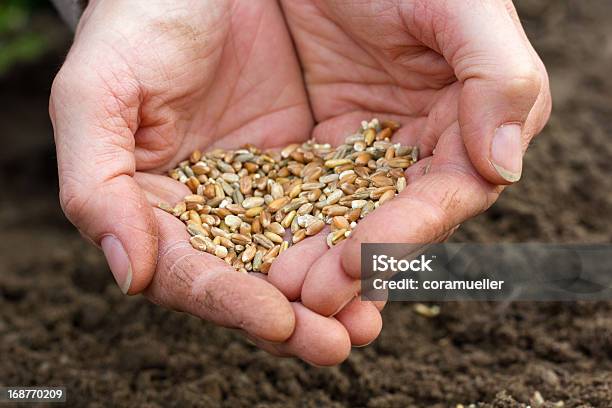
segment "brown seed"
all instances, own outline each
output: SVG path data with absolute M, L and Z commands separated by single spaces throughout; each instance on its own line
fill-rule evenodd
M 341 190 L 335 190 L 327 196 L 326 202 L 328 206 L 329 205 L 336 204 L 344 194 Z
M 365 141 L 358 141 L 354 143 L 353 148 L 356 151 L 360 152 L 366 149 L 367 145 L 366 145 Z
M 384 158 L 388 161 L 392 160 L 395 156 L 395 149 L 394 147 L 390 147 L 386 150 Z
M 184 202 L 178 202 L 174 207 L 172 211 L 173 213 L 176 217 L 180 217 L 186 210 L 186 203 Z
M 302 205 L 297 209 L 297 214 L 300 215 L 302 215 L 310 213 L 314 208 L 313 204 L 311 203 L 306 203 Z
M 235 244 L 229 239 L 225 237 L 219 236 L 221 237 L 217 237 L 218 239 L 219 244 L 229 249 L 235 247 Z
M 267 228 L 270 225 L 271 221 L 271 214 L 266 211 L 262 212 L 261 212 L 259 216 L 259 220 L 263 229 Z
M 227 248 L 221 245 L 217 245 L 215 248 L 215 253 L 214 251 L 215 256 L 220 257 L 218 258 L 223 258 L 227 256 L 228 252 Z
M 246 198 L 241 204 L 246 209 L 250 209 L 263 206 L 265 200 L 261 197 L 248 197 L 250 198 Z
M 249 174 L 255 173 L 259 167 L 256 163 L 248 162 L 246 163 L 244 163 L 243 167 L 247 170 Z
M 379 198 L 385 193 L 391 190 L 395 190 L 395 187 L 391 185 L 392 186 L 386 186 L 377 188 L 371 191 L 369 197 L 373 200 L 381 199 Z
M 228 215 L 231 215 L 231 213 L 228 209 L 224 208 L 216 208 L 218 209 L 214 209 L 213 213 L 218 216 L 222 218 L 224 218 Z
M 204 204 L 206 200 L 205 199 L 203 196 L 192 194 L 193 195 L 188 195 L 184 197 L 184 199 L 185 203 L 190 204 L 188 203 L 199 204 Z
M 159 203 L 158 203 L 157 207 L 167 212 L 172 214 L 173 212 L 173 207 L 166 203 L 162 202 L 161 202 Z
M 292 187 L 289 192 L 289 197 L 292 199 L 296 197 L 300 194 L 302 190 L 301 187 L 301 183 L 299 183 Z
M 398 192 L 402 192 L 406 186 L 406 181 L 405 177 L 401 177 L 400 179 L 399 177 L 396 183 L 396 187 Z
M 286 158 L 290 157 L 293 152 L 301 145 L 298 144 L 290 144 L 281 150 L 281 156 L 282 158 Z
M 307 236 L 311 236 L 316 234 L 322 230 L 325 226 L 325 223 L 321 220 L 316 220 L 308 225 L 306 228 L 306 234 Z
M 409 155 L 412 151 L 413 147 L 411 146 L 404 146 L 402 145 L 396 148 L 396 155 L 397 157 Z
M 287 213 L 291 211 L 296 210 L 302 205 L 308 202 L 307 201 L 307 200 L 303 198 L 297 198 L 295 199 L 294 199 L 288 204 L 282 208 L 283 212 Z
M 319 189 L 321 189 L 325 187 L 325 185 L 324 183 L 316 182 L 308 182 L 310 183 L 305 183 L 301 185 L 301 190 L 304 191 L 309 191 Z
M 335 174 L 330 174 L 323 176 L 322 175 L 319 179 L 319 182 L 322 183 L 326 184 L 330 183 L 339 179 L 339 175 L 334 173 Z
M 331 160 L 327 160 L 324 165 L 328 168 L 333 168 L 347 164 L 348 164 L 352 163 L 350 159 L 333 159 Z
M 274 244 L 268 237 L 262 234 L 256 234 L 253 236 L 253 240 L 256 244 L 260 245 L 265 248 L 268 249 L 273 248 Z
M 277 245 L 267 251 L 264 256 L 263 259 L 264 262 L 271 261 L 278 256 L 278 255 L 280 251 L 280 245 Z
M 388 128 L 393 132 L 394 132 L 400 128 L 400 123 L 394 120 L 384 120 L 382 121 L 381 122 L 381 127 L 384 128 Z
M 259 217 L 253 219 L 251 226 L 252 233 L 257 234 L 262 232 L 262 228 L 261 223 L 259 219 Z
M 200 186 L 200 182 L 199 181 L 196 177 L 193 176 L 189 178 L 186 183 L 185 183 L 190 190 L 194 193 L 196 193 L 199 186 Z
M 383 128 L 376 136 L 376 139 L 377 141 L 389 139 L 391 137 L 392 133 L 391 129 L 387 128 Z
M 339 229 L 339 230 L 332 232 L 332 236 L 331 240 L 332 244 L 335 244 L 345 238 L 345 233 L 349 230 L 345 229 Z
M 276 199 L 283 197 L 284 193 L 284 191 L 281 185 L 277 183 L 272 184 L 272 185 L 270 189 L 270 193 L 273 198 Z
M 234 244 L 241 245 L 245 245 L 251 242 L 251 239 L 247 236 L 242 234 L 234 233 L 231 236 L 231 240 Z
M 395 196 L 395 191 L 393 190 L 388 190 L 380 197 L 379 202 L 380 204 L 378 205 L 383 205 L 383 204 L 391 199 Z
M 253 244 L 249 244 L 242 253 L 241 256 L 241 260 L 246 263 L 251 261 L 254 257 L 256 252 L 257 252 L 257 246 Z
M 354 184 L 344 183 L 340 185 L 340 189 L 347 195 L 350 195 L 354 193 L 356 189 L 356 187 Z
M 241 205 L 232 203 L 227 205 L 226 206 L 225 208 L 233 214 L 244 214 L 245 212 L 245 210 Z
M 245 195 L 250 195 L 252 191 L 252 182 L 251 177 L 250 177 L 246 175 L 242 177 L 241 176 L 240 182 L 239 184 L 241 193 Z
M 374 129 L 370 128 L 369 128 L 364 132 L 364 140 L 367 146 L 371 146 L 374 141 L 376 136 L 376 132 Z
M 280 223 L 276 222 L 274 222 L 269 225 L 267 229 L 272 232 L 278 235 L 282 235 L 281 236 L 285 233 L 285 229 Z
M 191 244 L 194 248 L 202 251 L 206 251 L 206 245 L 202 235 L 193 235 L 190 239 Z
M 263 212 L 264 208 L 264 207 L 259 206 L 261 207 L 254 207 L 249 209 L 245 212 L 245 216 L 249 218 L 253 218 L 258 216 L 259 215 Z
M 295 215 L 291 223 L 290 229 L 293 234 L 295 234 L 296 231 L 300 229 L 300 227 L 298 221 L 298 217 L 296 216 Z
M 281 222 L 281 225 L 285 228 L 289 228 L 291 225 L 293 220 L 297 213 L 295 210 L 290 212 L 286 215 L 285 216 Z
M 240 227 L 239 229 L 239 233 L 246 236 L 250 236 L 252 228 L 250 223 L 244 222 L 243 222 Z
M 225 216 L 224 221 L 227 226 L 231 229 L 233 230 L 237 230 L 241 224 L 243 222 L 242 221 L 238 216 L 230 214 L 230 215 Z
M 299 229 L 293 234 L 292 241 L 295 244 L 303 240 L 306 236 L 306 230 L 304 229 Z
M 200 235 L 208 237 L 210 236 L 210 232 L 204 228 L 201 224 L 192 223 L 188 223 L 187 228 L 188 232 L 193 236 L 198 235 Z
M 413 162 L 416 162 L 418 160 L 419 156 L 419 150 L 418 146 L 414 146 L 411 152 L 411 158 Z
M 283 239 L 281 236 L 271 231 L 267 231 L 263 233 L 268 239 L 274 243 L 282 243 Z
M 207 184 L 204 190 L 204 196 L 210 199 L 214 198 L 215 196 L 215 185 L 213 184 Z
M 338 230 L 340 229 L 344 229 L 348 230 L 350 226 L 348 220 L 343 216 L 334 216 L 331 223 L 332 229 Z
M 268 260 L 263 262 L 260 267 L 260 272 L 264 274 L 266 274 L 268 273 L 270 269 L 272 264 L 272 260 Z
M 361 212 L 361 208 L 354 208 L 356 209 L 351 209 L 351 210 L 347 212 L 345 216 L 349 222 L 355 222 L 359 219 Z
M 318 200 L 322 193 L 321 189 L 317 189 L 310 191 L 307 196 L 308 201 L 313 202 Z
M 373 185 L 376 187 L 392 186 L 394 184 L 393 183 L 392 179 L 382 174 L 377 175 L 373 176 L 370 179 Z
M 260 271 L 261 266 L 262 262 L 263 254 L 261 251 L 257 251 L 253 259 L 252 264 L 252 270 L 257 272 Z
M 208 174 L 210 171 L 210 169 L 206 164 L 202 163 L 195 163 L 191 168 L 195 175 L 198 176 Z
M 195 223 L 201 225 L 202 223 L 201 219 L 199 215 L 196 211 L 192 210 L 191 209 L 188 213 L 189 218 L 188 221 L 188 222 Z
M 349 209 L 347 207 L 339 205 L 333 205 L 323 208 L 323 214 L 330 216 L 336 216 L 343 215 L 347 213 Z
M 405 168 L 409 167 L 412 163 L 411 159 L 410 158 L 402 157 L 397 157 L 399 158 L 395 158 L 388 160 L 388 163 L 389 167 L 396 168 Z
M 282 197 L 280 198 L 272 201 L 268 206 L 268 210 L 273 213 L 277 212 L 279 210 L 283 207 L 288 203 L 289 203 L 290 199 L 289 197 Z

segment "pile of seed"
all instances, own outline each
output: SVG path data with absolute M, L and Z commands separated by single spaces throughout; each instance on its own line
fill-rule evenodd
M 302 144 L 291 144 L 279 151 L 264 152 L 250 145 L 238 150 L 213 150 L 204 154 L 198 151 L 193 152 L 190 158 L 169 172 L 170 177 L 186 185 L 193 192 L 173 207 L 160 202 L 159 207 L 179 218 L 186 224 L 192 246 L 223 259 L 237 270 L 243 272 L 255 271 L 267 274 L 274 259 L 290 246 L 322 231 L 326 224 L 331 224 L 331 231 L 327 236 L 327 243 L 330 247 L 347 238 L 358 221 L 403 190 L 406 185 L 404 170 L 418 160 L 418 148 L 392 143 L 389 139 L 399 127 L 398 122 L 373 120 L 364 121 L 357 132 L 347 137 L 344 143 L 338 147 L 309 141 Z

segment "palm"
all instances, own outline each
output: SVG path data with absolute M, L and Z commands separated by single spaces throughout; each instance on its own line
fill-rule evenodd
M 425 46 L 421 42 L 401 29 L 404 22 L 396 10 L 381 10 L 361 9 L 356 5 L 330 4 L 321 1 L 314 0 L 306 2 L 285 2 L 284 6 L 304 70 L 305 80 L 315 118 L 318 123 L 315 133 L 324 138 L 343 137 L 343 132 L 329 130 L 353 129 L 359 121 L 371 116 L 396 117 L 403 125 L 405 130 L 398 134 L 398 141 L 407 143 L 418 144 L 424 157 L 430 156 L 442 133 L 457 121 L 457 111 L 458 99 L 461 88 L 454 75 L 453 70 L 441 55 Z
M 163 34 L 163 39 L 155 38 L 156 46 L 154 55 L 141 52 L 129 52 L 141 58 L 134 65 L 148 68 L 144 75 L 145 87 L 142 91 L 146 98 L 142 101 L 139 129 L 136 133 L 136 156 L 138 170 L 164 170 L 180 161 L 195 149 L 207 149 L 214 145 L 237 147 L 248 142 L 261 146 L 283 145 L 292 140 L 307 139 L 310 129 L 311 119 L 296 57 L 282 22 L 282 15 L 275 5 L 258 2 L 237 2 L 233 9 L 210 13 L 210 6 L 201 6 L 206 17 L 199 16 L 191 9 L 192 20 L 173 26 Z M 201 18 L 207 19 L 204 30 Z M 188 44 L 179 47 L 175 44 Z

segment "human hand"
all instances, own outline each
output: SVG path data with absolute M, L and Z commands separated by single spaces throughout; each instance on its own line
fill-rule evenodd
M 498 197 L 504 186 L 520 179 L 523 155 L 530 141 L 545 125 L 551 109 L 548 81 L 544 66 L 527 40 L 511 1 L 496 0 L 487 2 L 422 0 L 404 1 L 329 2 L 313 0 L 304 2 L 282 1 L 283 8 L 299 54 L 316 125 L 313 135 L 318 141 L 336 144 L 364 118 L 396 119 L 404 125 L 394 136 L 394 141 L 419 146 L 421 160 L 407 170 L 408 186 L 395 198 L 360 222 L 350 238 L 330 250 L 321 242 L 303 242 L 284 252 L 274 263 L 269 274 L 270 280 L 290 299 L 300 299 L 305 306 L 323 315 L 334 315 L 359 294 L 360 246 L 361 242 L 400 242 L 422 244 L 445 240 L 463 221 L 487 209 Z
M 206 150 L 215 147 L 238 147 L 248 142 L 266 149 L 309 138 L 313 123 L 298 64 L 279 6 L 274 2 L 177 2 L 167 1 L 140 2 L 118 1 L 91 1 L 81 20 L 72 48 L 53 85 L 50 108 L 56 139 L 62 208 L 83 235 L 102 247 L 116 280 L 126 294 L 144 293 L 152 301 L 227 326 L 239 328 L 265 349 L 276 354 L 295 355 L 318 365 L 333 364 L 344 359 L 350 349 L 351 322 L 373 321 L 358 309 L 343 321 L 321 316 L 294 302 L 290 303 L 274 286 L 255 276 L 237 273 L 221 260 L 191 248 L 183 224 L 163 211 L 151 208 L 160 201 L 177 202 L 189 193 L 185 186 L 162 174 L 196 149 Z

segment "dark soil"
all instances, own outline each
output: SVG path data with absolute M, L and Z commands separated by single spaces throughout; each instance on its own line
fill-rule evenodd
M 537 390 L 551 408 L 559 400 L 567 407 L 612 407 L 612 303 L 532 303 L 498 304 L 464 303 L 443 304 L 440 316 L 429 320 L 414 313 L 410 304 L 391 304 L 384 312 L 385 326 L 379 339 L 367 348 L 355 349 L 347 362 L 335 368 L 313 368 L 297 360 L 273 358 L 253 347 L 236 333 L 150 304 L 140 297 L 124 298 L 116 287 L 100 253 L 84 241 L 62 216 L 57 200 L 57 183 L 52 137 L 46 114 L 46 102 L 51 79 L 62 59 L 58 55 L 33 66 L 20 67 L 0 83 L 0 129 L 5 146 L 0 154 L 2 194 L 0 198 L 0 385 L 66 385 L 71 406 L 97 407 L 284 406 L 443 407 L 474 403 L 481 407 L 515 407 L 537 402 L 531 400 Z M 547 65 L 552 82 L 555 106 L 550 124 L 528 152 L 523 182 L 509 189 L 491 210 L 462 226 L 454 241 L 481 241 L 608 242 L 612 239 L 612 75 L 612 1 L 563 1 L 520 1 L 520 10 L 529 35 Z

